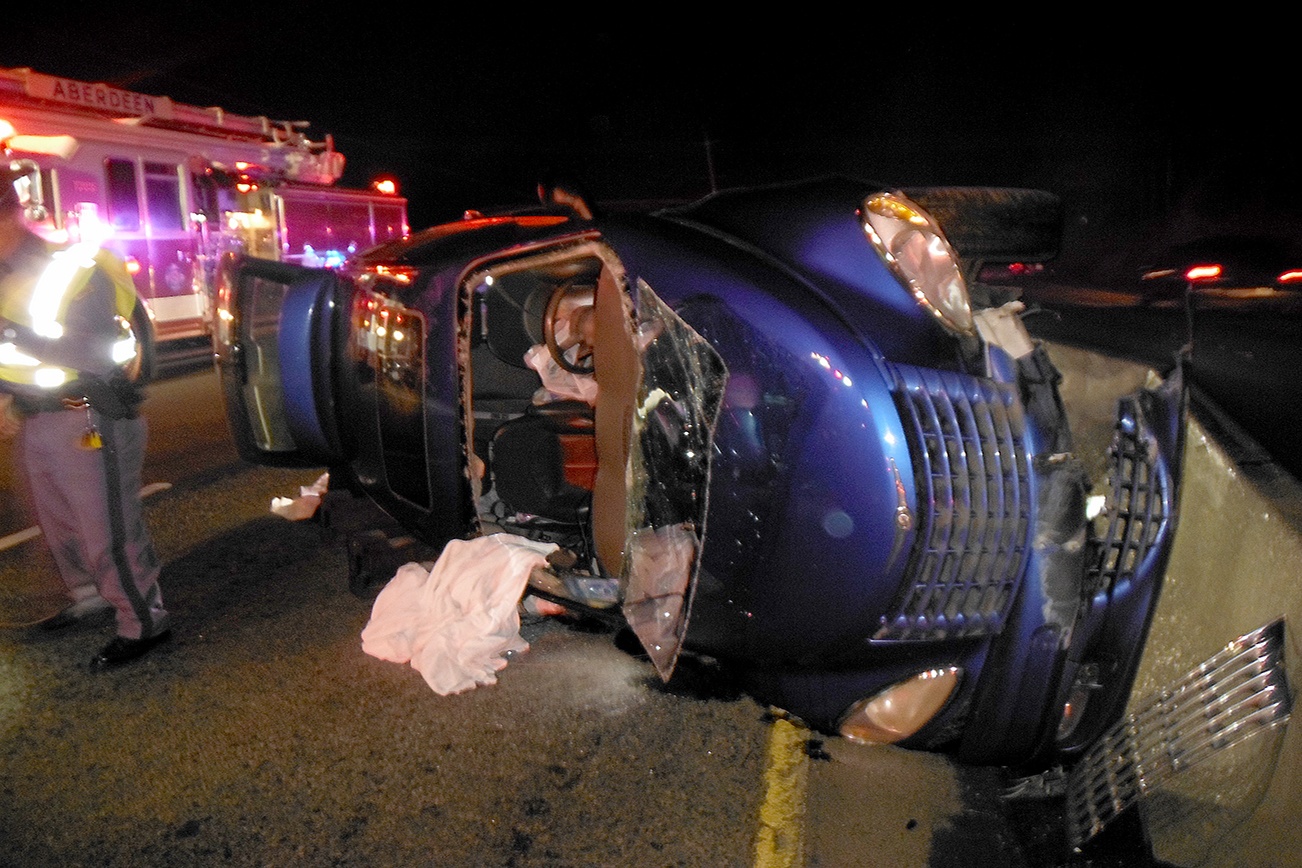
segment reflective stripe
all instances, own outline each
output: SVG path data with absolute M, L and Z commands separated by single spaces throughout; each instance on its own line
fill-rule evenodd
M 111 353 L 113 362 L 117 365 L 122 366 L 134 359 L 138 352 L 137 348 L 138 344 L 137 340 L 133 332 L 129 332 L 127 336 L 120 340 L 114 343 Z
M 38 360 L 21 352 L 12 342 L 0 343 L 0 380 L 21 385 L 30 385 L 45 389 L 59 388 L 69 379 L 69 371 L 56 366 L 44 365 Z
M 110 252 L 86 240 L 65 249 L 48 250 L 49 260 L 39 276 L 23 285 L 9 287 L 3 294 L 4 314 L 15 323 L 25 325 L 41 338 L 58 339 L 63 337 L 68 306 L 85 291 L 98 267 L 113 285 L 115 311 L 125 335 L 111 346 L 111 362 L 118 367 L 125 366 L 137 357 L 138 349 L 137 339 L 132 330 L 132 317 L 137 300 L 135 285 L 123 262 Z M 0 343 L 0 380 L 45 389 L 55 389 L 78 376 L 77 370 L 45 364 L 10 342 Z
M 96 266 L 94 246 L 82 242 L 65 249 L 51 252 L 49 264 L 45 268 L 32 291 L 28 306 L 31 327 L 39 336 L 57 339 L 62 337 L 64 331 L 63 320 L 68 302 L 87 284 Z
M 31 367 L 39 366 L 39 360 L 23 353 L 11 342 L 0 343 L 0 366 Z

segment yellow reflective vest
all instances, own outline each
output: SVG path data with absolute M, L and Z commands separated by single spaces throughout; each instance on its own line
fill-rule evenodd
M 30 246 L 13 257 L 12 271 L 0 280 L 0 363 L 0 380 L 26 389 L 55 390 L 77 379 L 79 371 L 43 357 L 43 349 L 64 338 L 66 319 L 70 306 L 91 288 L 93 277 L 98 269 L 113 286 L 113 307 L 120 334 L 113 342 L 110 359 L 98 360 L 100 368 L 127 368 L 139 358 L 131 323 L 137 299 L 135 285 L 124 263 L 109 251 L 95 246 L 76 244 L 60 248 L 40 241 L 45 249 L 38 254 Z

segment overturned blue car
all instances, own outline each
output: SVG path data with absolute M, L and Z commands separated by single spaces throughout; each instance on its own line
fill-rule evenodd
M 236 438 L 245 459 L 273 466 L 328 467 L 332 486 L 367 495 L 414 535 L 436 548 L 453 539 L 503 532 L 556 543 L 558 552 L 529 578 L 529 592 L 573 611 L 623 619 L 666 681 L 683 653 L 718 659 L 760 700 L 847 739 L 945 751 L 971 763 L 1042 767 L 1079 756 L 1124 710 L 1175 532 L 1185 398 L 1178 364 L 1151 387 L 1119 400 L 1109 454 L 1087 461 L 1077 454 L 1049 354 L 1022 327 L 1018 300 L 970 280 L 985 264 L 1048 258 L 1057 250 L 1055 202 L 1035 191 L 953 188 L 905 191 L 842 177 L 716 193 L 694 204 L 642 214 L 608 214 L 551 202 L 492 215 L 476 212 L 363 253 L 335 272 L 234 255 L 226 263 L 218 300 L 217 356 Z

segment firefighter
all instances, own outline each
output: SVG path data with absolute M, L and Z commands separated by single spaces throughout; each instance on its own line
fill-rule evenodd
M 91 671 L 108 670 L 137 660 L 171 635 L 158 581 L 160 566 L 144 522 L 140 491 L 146 436 L 145 420 L 137 413 L 143 387 L 133 378 L 139 369 L 140 352 L 130 325 L 137 299 L 132 280 L 120 260 L 83 242 L 57 249 L 27 229 L 15 183 L 23 175 L 15 165 L 0 160 L 0 394 L 0 434 L 17 438 L 19 462 L 40 525 L 71 602 L 41 626 L 48 630 L 115 620 L 117 634 L 90 662 Z

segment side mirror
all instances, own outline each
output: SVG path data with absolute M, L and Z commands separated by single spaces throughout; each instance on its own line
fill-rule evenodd
M 19 174 L 13 183 L 22 204 L 25 218 L 31 223 L 42 223 L 50 217 L 43 200 L 43 187 L 41 181 L 40 168 L 33 160 L 16 160 L 10 163 L 10 171 Z

